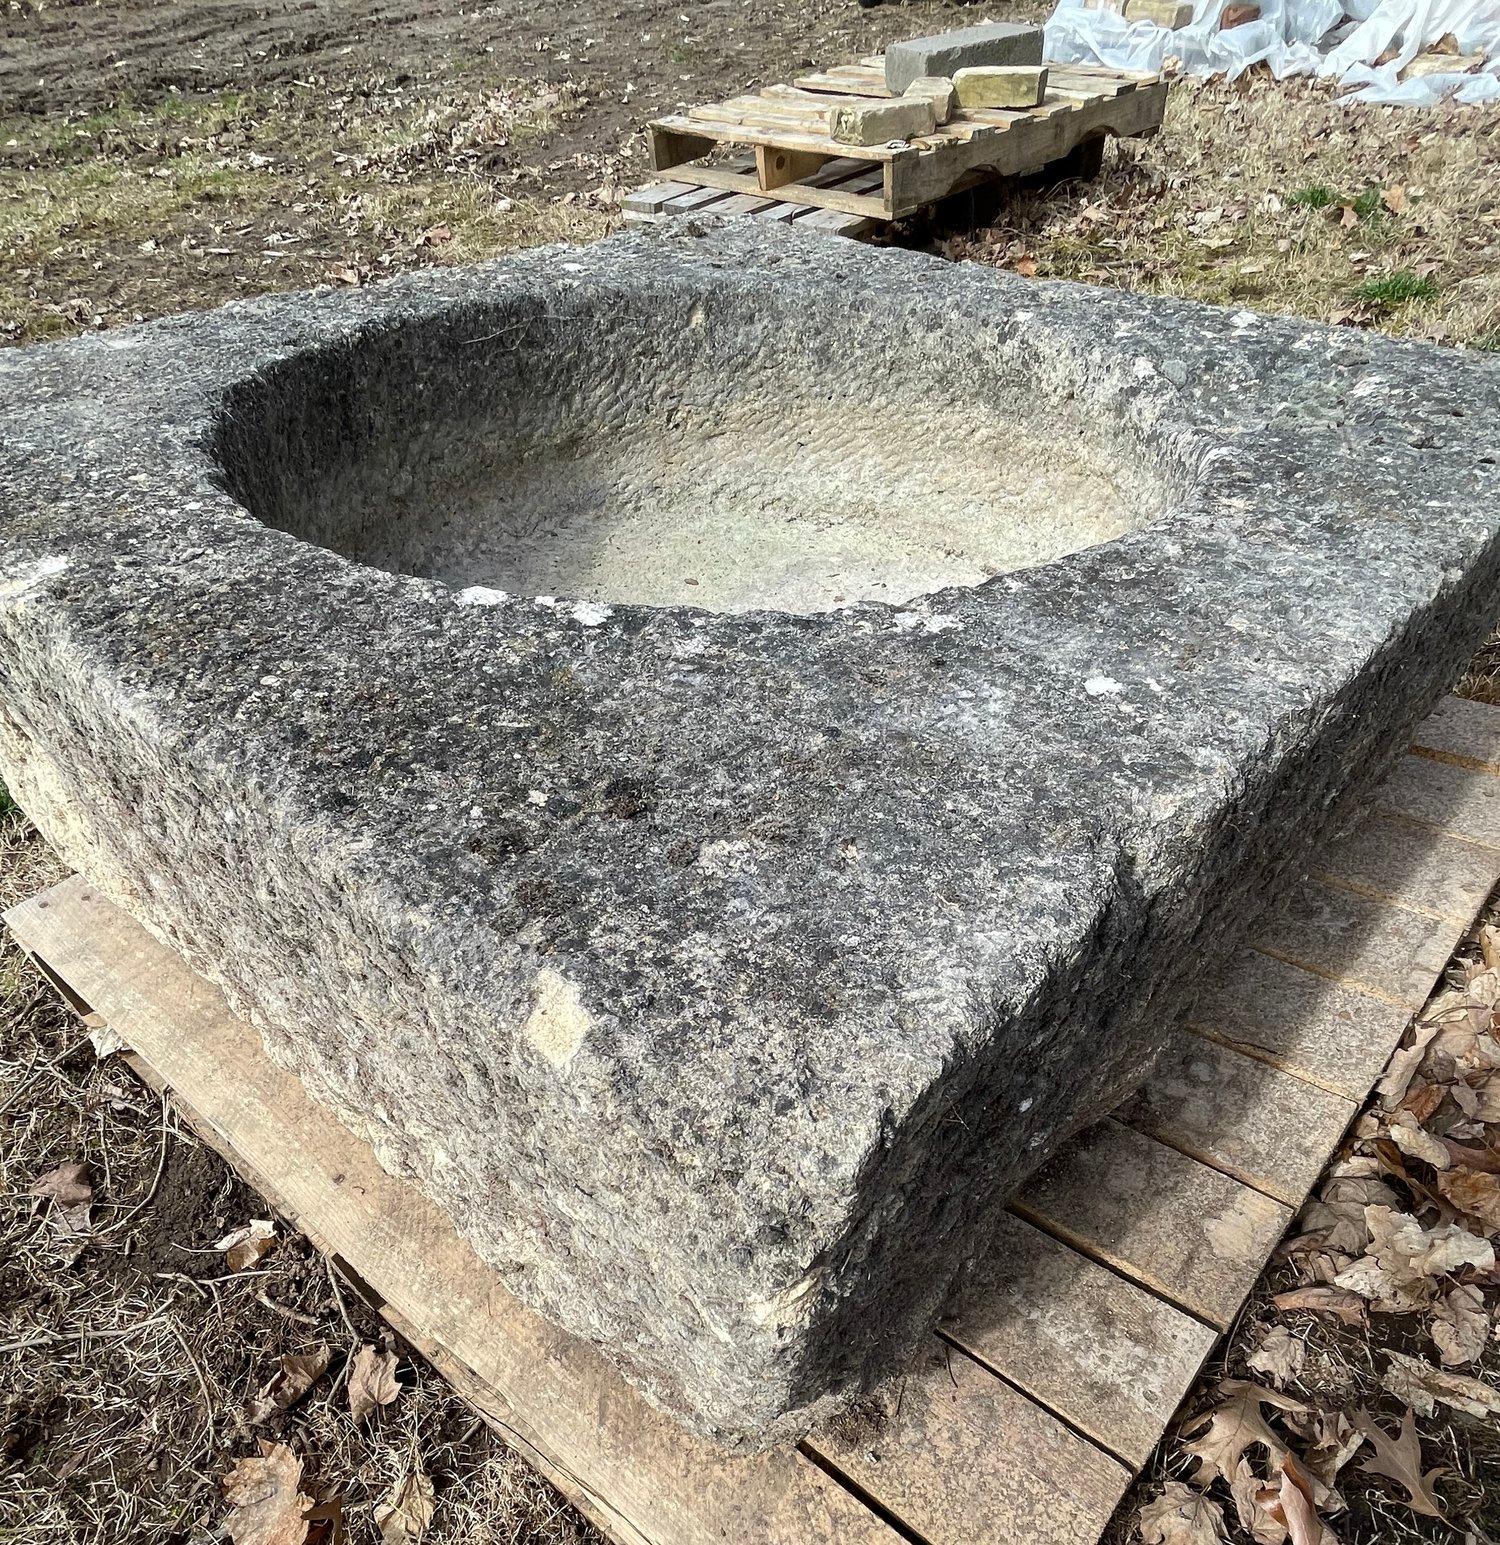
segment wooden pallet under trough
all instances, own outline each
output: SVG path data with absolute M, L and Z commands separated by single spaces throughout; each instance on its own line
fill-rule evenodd
M 1085 157 L 1108 136 L 1139 136 L 1157 132 L 1164 114 L 1167 85 L 1158 75 L 1079 65 L 1051 65 L 1044 102 L 1027 110 L 963 110 L 931 135 L 869 147 L 849 146 L 830 138 L 828 116 L 836 105 L 886 96 L 883 55 L 655 120 L 649 125 L 654 168 L 673 177 L 626 198 L 625 211 L 636 216 L 687 213 L 712 202 L 714 212 L 796 220 L 797 215 L 768 212 L 767 204 L 885 223 L 910 216 L 950 196 L 1001 177 L 1027 175 L 1073 156 Z M 691 197 L 709 189 L 762 204 L 739 206 Z M 836 218 L 809 224 L 850 234 L 856 233 Z M 711 159 L 727 149 L 749 153 L 737 159 Z
M 1233 1320 L 1281 1236 L 1500 873 L 1500 711 L 1451 698 L 1429 719 L 1358 833 L 1322 853 L 1287 905 L 1222 972 L 1142 1096 L 1081 1136 L 1020 1194 L 995 1250 L 1007 1273 L 984 1301 L 933 1333 L 881 1424 L 833 1424 L 791 1450 L 736 1460 L 681 1430 L 646 1404 L 594 1350 L 520 1306 L 417 1187 L 386 1175 L 365 1146 L 266 1056 L 259 1036 L 171 951 L 76 876 L 6 914 L 15 937 L 75 1008 L 108 1024 L 128 1043 L 130 1065 L 153 1087 L 170 1091 L 187 1121 L 287 1218 L 363 1283 L 386 1320 L 453 1383 L 481 1415 L 620 1545 L 896 1545 L 1091 1545 L 1162 1433 L 1208 1352 Z

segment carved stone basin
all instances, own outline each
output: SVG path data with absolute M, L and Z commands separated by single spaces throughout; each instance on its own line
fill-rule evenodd
M 273 298 L 30 351 L 0 351 L 0 772 L 62 854 L 222 986 L 282 1063 L 441 1204 L 516 1295 L 603 1349 L 657 1402 L 729 1443 L 784 1441 L 900 1364 L 939 1312 L 1021 1179 L 1141 1082 L 1209 963 L 1239 943 L 1271 885 L 1373 785 L 1490 623 L 1498 585 L 1497 373 L 1483 360 L 1347 331 L 1015 277 L 746 223 L 624 236 L 350 292 Z

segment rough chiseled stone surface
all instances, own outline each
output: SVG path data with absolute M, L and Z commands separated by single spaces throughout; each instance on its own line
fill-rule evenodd
M 279 297 L 0 357 L 0 769 L 60 851 L 222 985 L 281 1060 L 439 1202 L 520 1297 L 607 1350 L 655 1400 L 730 1442 L 782 1439 L 909 1354 L 1020 1178 L 1137 1084 L 1189 1001 L 1202 964 L 1238 943 L 1272 881 L 1378 777 L 1491 621 L 1500 570 L 1500 375 L 1484 359 L 1264 317 L 1007 276 L 745 224 L 680 227 L 334 294 Z M 1077 525 L 1048 563 L 1035 531 L 984 568 L 985 520 L 1014 478 L 1038 492 L 1029 520 Z M 905 588 L 860 564 L 907 523 L 965 548 Z M 507 575 L 574 576 L 574 592 L 505 594 Z M 782 564 L 785 532 L 820 565 L 815 585 Z
M 899 95 L 914 81 L 922 77 L 952 77 L 960 68 L 980 66 L 1039 65 L 1043 59 L 1044 30 L 1038 25 L 1015 23 L 988 23 L 920 38 L 898 41 L 888 46 L 885 55 L 885 76 L 888 89 Z

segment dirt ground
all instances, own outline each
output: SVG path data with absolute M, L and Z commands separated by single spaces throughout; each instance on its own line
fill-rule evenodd
M 890 39 L 978 18 L 937 0 L 863 10 L 851 0 L 339 0 L 11 2 L 0 16 L 0 340 L 22 344 L 281 288 L 366 283 L 413 266 L 469 260 L 542 241 L 591 238 L 619 224 L 618 195 L 650 175 L 639 125 L 656 112 L 872 51 Z M 0 949 L 0 1542 L 204 1542 L 225 1537 L 224 1476 L 265 1442 L 286 1445 L 319 1505 L 313 1540 L 411 1538 L 431 1487 L 430 1542 L 565 1542 L 596 1536 L 399 1346 L 396 1395 L 356 1421 L 349 1404 L 360 1360 L 385 1357 L 379 1324 L 302 1239 L 279 1228 L 268 1250 L 236 1268 L 219 1244 L 265 1214 L 261 1202 L 111 1058 L 103 1059 L 7 941 Z M 1112 152 L 1097 182 L 1008 191 L 978 229 L 911 227 L 897 238 L 1034 277 L 1063 277 L 1247 305 L 1482 349 L 1500 349 L 1500 112 L 1346 108 L 1315 86 L 1254 80 L 1176 88 L 1163 134 Z M 1280 1311 L 1270 1296 L 1304 1280 L 1307 1256 L 1282 1255 L 1193 1398 L 1192 1410 L 1219 1411 L 1224 1376 L 1261 1378 L 1314 1413 L 1266 1407 L 1280 1438 L 1315 1461 L 1322 1427 L 1365 1409 L 1393 1433 L 1405 1407 L 1382 1382 L 1391 1351 L 1430 1356 L 1433 1307 L 1352 1327 L 1335 1315 Z M 1347 1545 L 1500 1538 L 1495 1424 L 1443 1405 L 1415 1429 L 1448 1520 L 1420 1516 L 1399 1484 L 1346 1463 L 1329 1523 Z M 0 902 L 19 899 L 57 876 L 56 860 L 0 796 Z M 1192 1471 L 1192 1451 L 1167 1441 L 1116 1518 L 1119 1543 L 1143 1538 L 1137 1516 Z M 1500 702 L 1500 640 L 1478 658 L 1462 690 Z M 1392 1182 L 1400 1206 L 1427 1210 L 1431 1177 L 1417 1167 Z M 1498 1286 L 1493 1273 L 1446 1287 L 1440 1304 L 1473 1291 L 1492 1322 Z M 1252 1363 L 1279 1327 L 1303 1348 L 1272 1357 L 1277 1380 Z M 1492 1338 L 1464 1372 L 1496 1382 Z M 1214 1541 L 1200 1516 L 1164 1542 Z M 1222 1484 L 1223 1537 L 1246 1545 Z M 1038 17 L 1046 6 L 992 7 L 996 18 Z M 1453 1107 L 1424 1098 L 1423 1119 L 1452 1121 Z M 287 1369 L 319 1370 L 293 1399 Z

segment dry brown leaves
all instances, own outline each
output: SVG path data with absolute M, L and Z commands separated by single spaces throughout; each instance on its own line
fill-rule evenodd
M 251 1425 L 263 1424 L 277 1414 L 288 1409 L 302 1398 L 327 1369 L 331 1359 L 331 1350 L 324 1345 L 305 1353 L 284 1355 L 280 1360 L 277 1371 L 255 1396 L 248 1401 L 245 1408 L 245 1421 Z
M 1140 1516 L 1146 1540 L 1217 1540 L 1191 1499 L 1229 1498 L 1243 1533 L 1260 1545 L 1330 1545 L 1336 1538 L 1328 1521 L 1345 1507 L 1336 1487 L 1340 1470 L 1363 1448 L 1362 1471 L 1393 1483 L 1392 1500 L 1423 1516 L 1446 1516 L 1433 1484 L 1444 1468 L 1424 1469 L 1416 1419 L 1445 1409 L 1484 1422 L 1500 1417 L 1500 1388 L 1461 1369 L 1478 1364 L 1496 1335 L 1497 1246 L 1500 1219 L 1500 930 L 1484 928 L 1479 958 L 1460 964 L 1456 983 L 1433 1000 L 1378 1086 L 1378 1103 L 1361 1117 L 1348 1146 L 1298 1220 L 1299 1231 L 1281 1249 L 1299 1281 L 1271 1301 L 1283 1315 L 1322 1314 L 1362 1328 L 1372 1313 L 1408 1317 L 1426 1327 L 1437 1361 L 1388 1350 L 1379 1384 L 1405 1411 L 1394 1436 L 1365 1410 L 1322 1410 L 1283 1391 L 1298 1384 L 1307 1350 L 1294 1322 L 1269 1325 L 1245 1361 L 1272 1389 L 1241 1379 L 1225 1379 L 1214 1392 L 1214 1402 L 1183 1429 L 1182 1453 L 1194 1461 L 1189 1487 L 1175 1481 L 1154 1512 Z
M 1378 1312 L 1423 1317 L 1444 1368 L 1477 1361 L 1493 1329 L 1500 1210 L 1500 931 L 1488 926 L 1480 932 L 1480 956 L 1460 967 L 1459 981 L 1434 999 L 1379 1085 L 1380 1102 L 1356 1127 L 1355 1142 L 1300 1219 L 1303 1232 L 1285 1248 L 1305 1285 L 1277 1297 L 1278 1307 L 1351 1311 L 1349 1296 L 1325 1297 L 1329 1289 L 1361 1299 Z
M 30 1194 L 51 1201 L 62 1209 L 89 1202 L 93 1195 L 86 1164 L 75 1160 L 60 1165 L 38 1177 L 29 1188 Z
M 60 1264 L 71 1265 L 76 1262 L 86 1245 L 93 1226 L 93 1191 L 85 1162 L 68 1161 L 37 1177 L 29 1188 L 29 1193 L 47 1203 L 46 1224 L 52 1236 L 50 1253 Z
M 1139 1516 L 1141 1535 L 1147 1545 L 1225 1545 L 1223 1510 L 1212 1500 L 1180 1482 L 1172 1481 L 1167 1483 L 1162 1495 L 1143 1506 Z
M 1442 1472 L 1438 1467 L 1423 1473 L 1420 1446 L 1415 1429 L 1415 1414 L 1408 1409 L 1396 1438 L 1391 1438 L 1367 1412 L 1358 1412 L 1355 1419 L 1363 1436 L 1369 1439 L 1375 1450 L 1374 1456 L 1362 1461 L 1360 1469 L 1393 1480 L 1409 1494 L 1403 1500 L 1413 1511 L 1432 1517 L 1443 1517 L 1442 1505 L 1431 1487 L 1432 1479 Z
M 423 1539 L 431 1523 L 434 1510 L 434 1491 L 430 1479 L 417 1467 L 399 1480 L 374 1511 L 374 1520 L 384 1545 L 415 1545 Z
M 351 1416 L 356 1423 L 363 1421 L 377 1409 L 392 1404 L 400 1395 L 401 1387 L 396 1378 L 397 1356 L 393 1350 L 366 1343 L 358 1349 L 351 1361 L 348 1385 L 348 1394 Z
M 300 1490 L 303 1464 L 286 1445 L 261 1442 L 261 1455 L 240 1459 L 222 1482 L 222 1489 L 231 1507 L 224 1527 L 233 1545 L 304 1545 L 309 1531 L 307 1515 L 315 1503 Z

